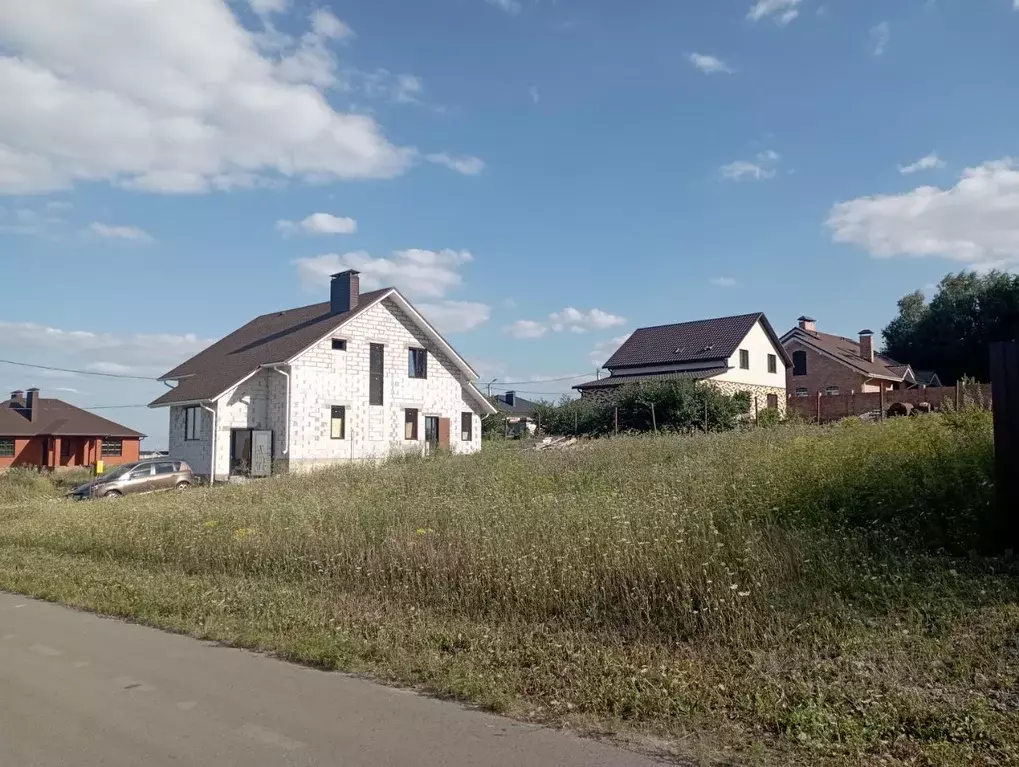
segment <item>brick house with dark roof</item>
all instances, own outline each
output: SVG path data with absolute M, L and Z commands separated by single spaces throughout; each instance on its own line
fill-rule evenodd
M 574 386 L 584 397 L 605 396 L 624 384 L 658 380 L 691 379 L 715 386 L 728 395 L 746 391 L 751 397 L 751 415 L 767 408 L 775 408 L 784 414 L 786 405 L 786 368 L 792 364 L 771 324 L 761 311 L 748 314 L 642 328 L 634 332 L 603 366 L 611 372 L 608 377 Z
M 92 466 L 101 458 L 108 467 L 138 460 L 141 440 L 145 435 L 60 400 L 40 397 L 38 388 L 31 388 L 26 391 L 14 391 L 8 400 L 0 403 L 0 470 L 13 467 L 50 468 Z
M 788 389 L 790 396 L 800 397 L 833 396 L 852 393 L 868 393 L 912 388 L 919 385 L 941 385 L 934 371 L 925 371 L 921 380 L 908 364 L 903 364 L 875 350 L 872 330 L 861 330 L 857 340 L 818 331 L 815 319 L 802 315 L 797 326 L 782 336 L 782 342 L 792 361 L 788 374 Z

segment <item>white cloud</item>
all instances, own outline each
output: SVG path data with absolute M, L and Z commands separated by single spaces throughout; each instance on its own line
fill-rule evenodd
M 571 306 L 560 311 L 549 314 L 547 322 L 531 320 L 519 320 L 504 329 L 511 335 L 518 338 L 540 338 L 548 332 L 569 332 L 579 334 L 620 325 L 626 322 L 625 318 L 595 308 L 588 311 L 581 311 Z
M 688 58 L 692 65 L 697 69 L 705 74 L 730 73 L 735 72 L 732 68 L 722 60 L 714 56 L 697 53 L 691 53 Z
M 355 219 L 347 217 L 339 217 L 326 213 L 314 213 L 299 222 L 284 220 L 277 221 L 276 226 L 277 230 L 286 233 L 291 233 L 300 231 L 309 234 L 354 234 L 357 230 L 357 223 Z
M 52 359 L 55 353 L 72 360 L 76 358 L 81 362 L 65 365 L 69 367 L 80 367 L 97 372 L 133 375 L 159 375 L 213 343 L 211 339 L 203 339 L 193 334 L 117 334 L 76 330 L 67 330 L 26 322 L 21 323 L 0 321 L 0 348 L 49 352 L 46 359 Z
M 873 48 L 873 54 L 881 57 L 884 53 L 890 40 L 891 34 L 890 26 L 887 21 L 883 21 L 873 27 L 870 31 L 870 35 Z
M 978 268 L 1019 266 L 1019 172 L 1013 159 L 1006 158 L 966 169 L 956 186 L 946 189 L 924 185 L 904 194 L 868 196 L 839 203 L 831 209 L 827 222 L 835 241 L 860 246 L 877 258 L 887 258 L 902 255 L 942 257 Z
M 757 0 L 748 13 L 747 18 L 755 22 L 767 17 L 772 16 L 777 24 L 783 26 L 789 24 L 798 17 L 802 0 Z
M 132 226 L 114 225 L 109 225 L 98 222 L 93 222 L 88 228 L 88 232 L 104 239 L 118 239 L 131 241 L 140 243 L 153 241 L 153 237 L 140 228 Z
M 726 288 L 733 287 L 738 283 L 734 278 L 722 276 L 724 277 L 716 277 L 709 280 L 710 284 L 720 287 Z
M 455 332 L 475 327 L 490 319 L 490 307 L 481 303 L 446 299 L 449 293 L 462 287 L 463 281 L 459 269 L 474 260 L 469 251 L 409 249 L 395 252 L 388 258 L 374 258 L 364 251 L 357 251 L 344 254 L 331 254 L 295 260 L 300 279 L 307 290 L 325 293 L 331 275 L 349 269 L 360 271 L 361 290 L 374 290 L 388 286 L 395 287 L 412 300 L 424 299 L 421 303 L 416 304 L 426 318 L 444 332 Z
M 737 181 L 746 180 L 753 180 L 757 181 L 771 179 L 775 177 L 780 156 L 776 151 L 767 150 L 758 154 L 753 161 L 745 160 L 736 161 L 723 166 L 720 170 L 722 177 L 727 180 Z
M 940 159 L 936 152 L 934 152 L 906 166 L 899 166 L 899 172 L 903 174 L 912 174 L 922 170 L 937 169 L 945 167 L 944 161 Z
M 145 190 L 190 193 L 250 184 L 263 177 L 323 180 L 394 177 L 406 171 L 418 157 L 415 149 L 393 145 L 371 116 L 338 112 L 326 101 L 322 89 L 332 82 L 335 60 L 325 42 L 343 36 L 348 28 L 325 11 L 313 13 L 307 37 L 288 55 L 264 55 L 257 37 L 239 23 L 224 0 L 153 0 L 111 3 L 107 0 L 34 0 L 27 2 L 4 1 L 0 40 L 0 87 L 5 105 L 0 114 L 0 193 L 27 194 L 69 188 L 80 182 L 108 182 Z M 278 5 L 258 0 L 263 8 Z
M 518 320 L 511 325 L 505 327 L 505 331 L 514 338 L 523 339 L 533 339 L 542 337 L 548 332 L 548 328 L 542 323 L 530 320 Z
M 529 94 L 531 98 L 533 103 L 536 105 L 540 103 L 540 89 L 536 86 L 531 86 L 529 90 Z M 1019 2 L 1019 0 L 1016 1 Z
M 62 218 L 58 214 L 66 209 L 58 206 L 52 207 L 48 204 L 43 212 L 30 208 L 20 208 L 8 211 L 0 207 L 0 234 L 10 234 L 45 237 L 50 235 L 64 223 Z
M 428 321 L 436 327 L 441 333 L 454 333 L 470 330 L 488 321 L 491 315 L 491 310 L 488 305 L 476 302 L 447 300 L 448 301 L 417 303 L 416 307 Z
M 370 72 L 353 69 L 346 69 L 343 74 L 345 79 L 344 85 L 346 89 L 363 92 L 369 98 L 389 101 L 398 104 L 422 104 L 422 97 L 424 93 L 424 84 L 421 78 L 410 73 L 394 74 L 383 67 Z
M 486 167 L 484 161 L 479 158 L 471 156 L 454 157 L 446 153 L 434 153 L 426 156 L 426 160 L 433 163 L 442 165 L 464 175 L 479 175 Z
M 620 336 L 610 339 L 598 342 L 593 348 L 590 354 L 590 361 L 597 366 L 602 366 L 621 345 L 629 338 L 632 333 L 627 333 Z
M 489 4 L 497 7 L 509 13 L 519 13 L 522 7 L 519 0 L 484 0 Z
M 282 13 L 286 11 L 289 5 L 289 0 L 249 0 L 249 4 L 254 12 L 260 15 L 266 15 L 272 13 Z
M 626 322 L 625 318 L 595 308 L 585 312 L 572 307 L 568 307 L 561 311 L 550 314 L 551 329 L 557 332 L 568 331 L 578 333 L 588 332 L 588 330 L 603 329 L 620 325 Z

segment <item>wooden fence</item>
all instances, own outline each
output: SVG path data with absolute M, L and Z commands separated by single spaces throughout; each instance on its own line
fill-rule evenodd
M 994 403 L 994 431 L 998 505 L 999 513 L 1004 516 L 1003 526 L 1007 531 L 1008 540 L 1007 547 L 1019 553 L 1019 340 L 1009 342 L 992 344 L 990 352 L 991 373 Z
M 950 387 L 918 388 L 893 391 L 862 393 L 849 393 L 831 396 L 799 397 L 791 396 L 788 401 L 788 410 L 806 420 L 821 423 L 826 423 L 849 417 L 859 416 L 871 413 L 887 416 L 892 406 L 898 403 L 922 410 L 929 408 L 935 411 L 950 407 L 957 409 L 967 405 L 975 405 L 990 409 L 992 401 L 992 387 L 988 384 L 967 384 Z

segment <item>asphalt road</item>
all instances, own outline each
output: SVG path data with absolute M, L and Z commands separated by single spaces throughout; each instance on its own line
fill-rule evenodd
M 204 767 L 280 767 L 294 765 L 326 765 L 330 767 L 475 766 L 649 767 L 658 762 L 564 733 L 518 723 L 409 692 L 389 688 L 357 678 L 300 667 L 265 657 L 6 594 L 0 594 L 0 764 L 4 767 L 117 767 L 200 765 Z

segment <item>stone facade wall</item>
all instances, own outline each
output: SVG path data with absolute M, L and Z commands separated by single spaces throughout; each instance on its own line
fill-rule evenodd
M 753 385 L 713 379 L 707 379 L 701 383 L 715 387 L 725 394 L 730 396 L 743 392 L 750 393 L 751 403 L 748 418 L 755 419 L 758 413 L 762 412 L 768 408 L 768 395 L 773 395 L 776 399 L 776 406 L 782 419 L 786 416 L 787 400 L 785 386 L 771 386 Z

